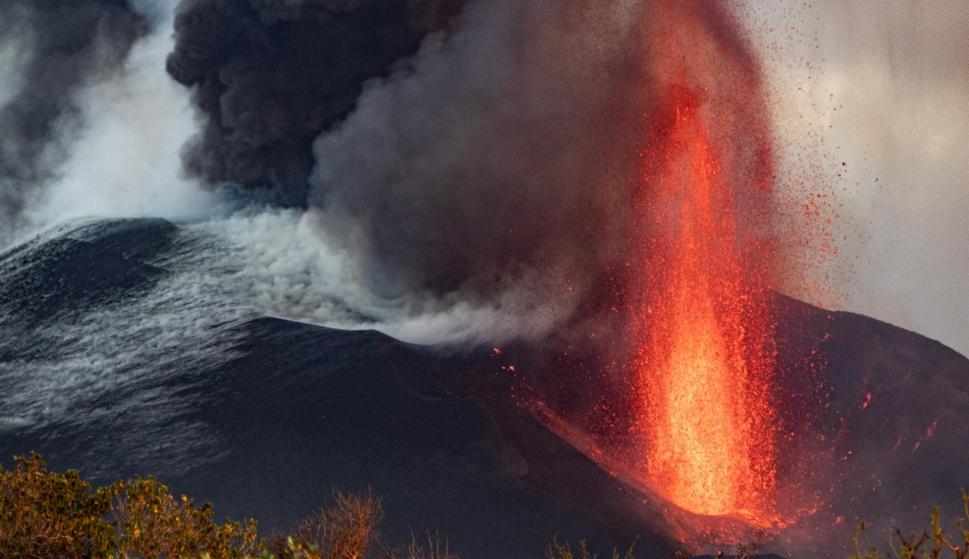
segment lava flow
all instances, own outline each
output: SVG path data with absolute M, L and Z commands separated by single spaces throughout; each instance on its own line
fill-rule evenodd
M 664 7 L 680 16 L 667 26 L 652 54 L 663 80 L 650 124 L 653 136 L 644 154 L 642 250 L 638 271 L 637 326 L 638 335 L 635 370 L 640 439 L 647 482 L 654 491 L 682 509 L 700 515 L 740 517 L 753 525 L 766 527 L 773 523 L 775 477 L 774 454 L 774 416 L 770 390 L 774 356 L 773 325 L 770 310 L 771 243 L 761 219 L 770 194 L 767 174 L 744 168 L 758 159 L 737 157 L 745 145 L 759 145 L 755 127 L 744 130 L 744 108 L 734 111 L 740 90 L 720 91 L 723 61 L 703 51 L 703 33 L 692 32 L 703 25 L 695 15 L 669 2 Z

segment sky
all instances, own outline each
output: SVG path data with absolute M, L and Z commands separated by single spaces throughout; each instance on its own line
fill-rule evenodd
M 819 0 L 804 3 L 766 0 L 741 6 L 762 56 L 776 96 L 775 117 L 782 156 L 803 162 L 798 153 L 821 158 L 817 181 L 827 181 L 842 205 L 834 227 L 840 244 L 830 282 L 838 295 L 837 307 L 871 316 L 916 331 L 969 355 L 969 2 L 962 0 L 885 0 L 862 2 Z

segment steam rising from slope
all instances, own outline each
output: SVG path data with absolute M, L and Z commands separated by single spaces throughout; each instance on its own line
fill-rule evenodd
M 117 67 L 124 59 L 132 45 L 146 30 L 145 21 L 121 0 L 94 0 L 66 3 L 53 0 L 9 0 L 0 4 L 0 51 L 4 69 L 12 72 L 15 78 L 3 86 L 0 108 L 0 127 L 3 131 L 3 140 L 0 144 L 0 242 L 12 235 L 22 224 L 24 210 L 38 193 L 39 188 L 54 177 L 53 164 L 63 156 L 70 140 L 66 130 L 79 124 L 82 112 L 72 96 L 78 89 Z
M 83 2 L 16 2 L 0 5 L 0 69 L 5 79 L 0 89 L 0 120 L 5 136 L 0 148 L 0 246 L 65 220 L 77 217 L 152 216 L 187 218 L 211 214 L 216 198 L 182 177 L 179 150 L 196 129 L 188 93 L 169 79 L 164 70 L 164 59 L 173 46 L 170 32 L 176 0 L 87 0 Z
M 182 176 L 179 149 L 197 129 L 188 93 L 169 79 L 164 70 L 164 61 L 173 44 L 170 32 L 175 0 L 152 0 L 135 6 L 152 22 L 152 33 L 135 43 L 123 65 L 109 76 L 84 88 L 74 96 L 85 122 L 69 151 L 67 160 L 58 168 L 58 179 L 48 186 L 46 194 L 28 213 L 34 226 L 43 226 L 60 220 L 91 215 L 105 217 L 160 216 L 187 219 L 210 214 L 215 206 L 215 197 Z
M 343 294 L 370 317 L 365 322 L 412 340 L 437 341 L 540 333 L 570 313 L 582 289 L 595 280 L 594 273 L 616 263 L 626 213 L 621 182 L 635 166 L 636 153 L 609 147 L 623 140 L 612 128 L 638 129 L 647 87 L 638 87 L 636 46 L 628 31 L 640 2 L 628 1 L 593 11 L 549 1 L 526 4 L 487 0 L 474 2 L 460 19 L 455 15 L 464 3 L 455 1 L 252 1 L 247 3 L 212 0 L 133 0 L 129 3 L 95 1 L 75 4 L 97 14 L 124 13 L 140 26 L 122 45 L 75 74 L 71 86 L 59 88 L 58 113 L 39 118 L 46 131 L 28 168 L 33 174 L 17 179 L 18 189 L 6 188 L 4 242 L 68 218 L 86 216 L 157 216 L 181 218 L 213 212 L 216 199 L 178 174 L 177 153 L 194 128 L 187 106 L 192 95 L 204 129 L 184 150 L 186 170 L 215 187 L 224 182 L 253 186 L 276 186 L 286 204 L 304 204 L 309 186 L 312 208 L 304 220 L 323 236 L 329 257 L 347 265 L 343 277 L 361 287 Z M 45 54 L 24 37 L 4 33 L 4 70 L 23 77 L 17 95 L 4 90 L 11 109 L 33 88 L 30 67 Z M 83 45 L 104 43 L 93 26 L 77 31 Z M 349 113 L 345 125 L 313 142 L 321 131 Z M 371 83 L 358 101 L 365 80 L 395 69 L 388 79 Z M 18 4 L 22 18 L 38 7 Z M 164 70 L 192 89 L 169 82 Z M 412 61 L 400 61 L 419 49 Z

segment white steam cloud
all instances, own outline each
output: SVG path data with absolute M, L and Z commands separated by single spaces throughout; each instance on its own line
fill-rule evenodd
M 84 217 L 162 217 L 174 219 L 191 219 L 213 214 L 216 198 L 181 175 L 180 148 L 197 129 L 187 90 L 174 83 L 165 72 L 165 58 L 172 48 L 171 27 L 177 0 L 132 0 L 130 7 L 149 21 L 149 33 L 135 43 L 120 68 L 95 73 L 71 97 L 78 110 L 55 122 L 55 134 L 38 164 L 47 170 L 52 178 L 48 184 L 32 187 L 13 237 L 0 240 L 0 246 L 69 219 Z M 0 87 L 0 101 L 8 100 L 19 92 L 18 77 L 31 52 L 29 37 L 20 33 L 3 38 L 0 44 L 0 74 L 5 78 Z
M 68 158 L 57 170 L 58 179 L 46 188 L 28 211 L 28 219 L 34 230 L 69 219 L 80 217 L 160 217 L 184 219 L 200 217 L 210 214 L 214 205 L 214 197 L 181 176 L 180 148 L 196 129 L 188 93 L 169 78 L 164 69 L 164 59 L 172 47 L 171 23 L 175 1 L 137 2 L 136 7 L 152 20 L 152 32 L 136 43 L 120 71 L 81 90 L 76 99 L 82 111 L 81 130 L 63 132 L 77 134 L 68 151 Z
M 8 34 L 0 34 L 0 84 L 0 110 L 21 91 L 24 66 L 27 62 L 26 54 L 29 50 L 30 37 L 22 28 L 16 32 Z

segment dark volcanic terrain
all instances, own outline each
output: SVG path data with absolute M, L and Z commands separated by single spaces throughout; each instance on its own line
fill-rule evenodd
M 383 499 L 387 515 L 382 532 L 391 540 L 408 540 L 411 533 L 438 532 L 461 557 L 541 557 L 551 537 L 587 538 L 599 548 L 624 547 L 638 536 L 637 557 L 668 557 L 673 543 L 659 531 L 663 521 L 641 492 L 619 481 L 555 434 L 508 396 L 512 384 L 488 348 L 455 352 L 406 344 L 375 331 L 345 331 L 242 312 L 199 291 L 204 283 L 177 280 L 192 274 L 198 251 L 211 244 L 161 220 L 130 220 L 67 225 L 0 255 L 0 456 L 41 451 L 55 469 L 75 468 L 98 483 L 138 474 L 154 474 L 178 492 L 213 501 L 220 516 L 257 518 L 263 527 L 287 527 L 327 502 L 333 488 L 356 490 L 372 487 Z M 790 393 L 823 395 L 807 431 L 825 440 L 798 438 L 788 451 L 785 481 L 818 494 L 820 512 L 777 542 L 778 548 L 813 547 L 817 538 L 844 541 L 854 517 L 887 524 L 922 519 L 933 502 L 957 504 L 958 488 L 969 482 L 969 361 L 939 343 L 863 316 L 829 312 L 783 298 L 784 326 L 782 364 L 828 333 L 820 349 L 826 368 L 816 378 L 782 378 Z M 536 348 L 511 348 L 526 363 Z

